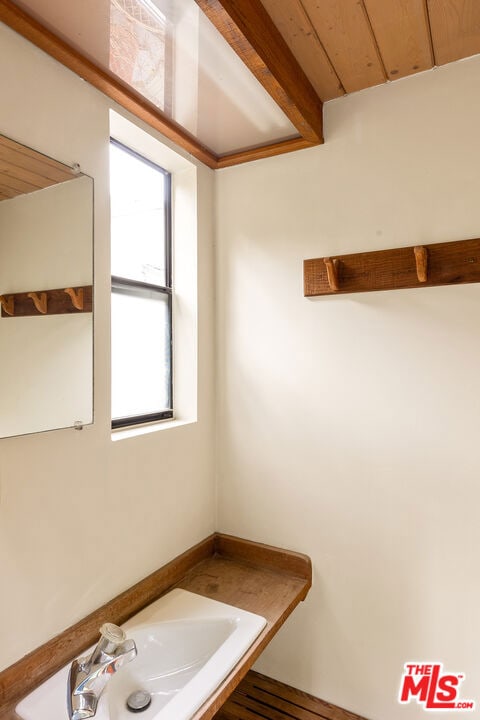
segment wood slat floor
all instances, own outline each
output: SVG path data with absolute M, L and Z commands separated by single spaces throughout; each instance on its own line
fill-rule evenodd
M 321 700 L 313 696 L 255 672 L 250 671 L 218 713 L 214 716 L 214 720 L 366 720 L 357 715 Z

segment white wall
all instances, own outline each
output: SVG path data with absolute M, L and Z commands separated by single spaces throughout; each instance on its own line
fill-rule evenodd
M 75 422 L 90 423 L 93 417 L 93 313 L 0 318 L 1 373 L 0 378 L 1 411 L 0 416 L 0 438 L 72 426 Z M 93 281 L 93 183 L 90 177 L 82 176 L 66 182 L 0 202 L 0 292 L 4 294 L 91 285 Z
M 416 720 L 425 714 L 419 706 L 399 706 L 396 701 L 404 662 L 411 660 L 441 660 L 448 670 L 467 673 L 461 697 L 479 701 L 480 578 L 478 568 L 480 490 L 478 448 L 480 417 L 480 285 L 470 285 L 329 297 L 313 301 L 302 298 L 302 260 L 306 258 L 476 237 L 480 235 L 480 95 L 480 57 L 333 101 L 325 106 L 325 146 L 222 171 L 217 176 L 218 261 L 219 461 L 219 530 L 305 552 L 314 560 L 314 586 L 306 602 L 294 614 L 258 663 L 259 670 L 375 720 Z
M 8 29 L 0 25 L 0 58 L 6 71 L 0 79 L 0 132 L 68 164 L 79 162 L 83 171 L 95 179 L 95 424 L 81 431 L 63 430 L 24 437 L 0 440 L 0 668 L 3 668 L 212 532 L 214 525 L 213 465 L 214 455 L 213 251 L 212 234 L 213 206 L 213 175 L 207 168 L 198 167 L 198 422 L 112 442 L 110 428 L 109 314 L 110 292 L 108 175 L 109 100 Z

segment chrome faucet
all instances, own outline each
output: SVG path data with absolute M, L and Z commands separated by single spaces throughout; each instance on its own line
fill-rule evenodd
M 124 631 L 119 627 L 111 623 L 106 623 L 100 628 L 101 638 L 90 656 L 73 661 L 70 670 L 68 685 L 67 701 L 70 720 L 84 720 L 95 716 L 99 699 L 109 679 L 120 667 L 136 657 L 137 651 L 134 639 L 127 639 Z

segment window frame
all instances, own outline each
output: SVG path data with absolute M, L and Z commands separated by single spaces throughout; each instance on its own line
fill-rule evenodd
M 173 309 L 172 260 L 172 173 L 130 147 L 110 136 L 110 144 L 119 148 L 158 171 L 164 176 L 164 217 L 165 239 L 165 285 L 163 286 L 114 275 L 111 276 L 111 294 L 115 292 L 133 295 L 137 297 L 152 297 L 153 294 L 167 297 L 167 304 L 169 361 L 168 408 L 151 413 L 120 417 L 111 419 L 111 429 L 117 429 L 164 420 L 172 419 L 174 415 L 173 406 Z

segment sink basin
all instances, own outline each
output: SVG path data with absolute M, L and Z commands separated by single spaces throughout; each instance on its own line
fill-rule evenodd
M 126 700 L 135 691 L 145 691 L 151 696 L 151 703 L 146 709 L 134 715 L 145 720 L 188 720 L 214 691 L 250 646 L 266 624 L 266 620 L 262 617 L 184 590 L 176 589 L 157 600 L 123 625 L 128 637 L 135 640 L 138 653 L 134 660 L 121 668 L 108 683 L 97 708 L 96 720 L 133 720 L 133 715 L 126 705 Z M 68 720 L 66 701 L 66 694 L 69 666 L 67 666 L 26 697 L 15 709 L 21 720 Z

